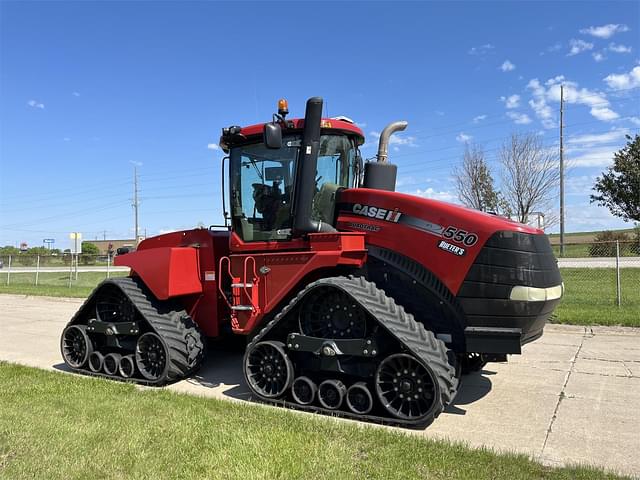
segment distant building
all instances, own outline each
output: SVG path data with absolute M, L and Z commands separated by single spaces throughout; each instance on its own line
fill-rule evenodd
M 106 255 L 110 252 L 114 255 L 118 248 L 125 247 L 134 248 L 136 244 L 135 239 L 113 239 L 111 240 L 107 239 L 105 240 L 87 240 L 88 243 L 92 243 L 98 247 L 100 255 Z

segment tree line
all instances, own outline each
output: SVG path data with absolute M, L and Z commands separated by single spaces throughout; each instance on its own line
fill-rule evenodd
M 483 148 L 476 144 L 466 144 L 461 165 L 453 170 L 453 176 L 459 200 L 468 207 L 505 216 L 522 223 L 527 223 L 533 214 L 543 214 L 545 227 L 553 226 L 560 220 L 556 206 L 559 193 L 560 176 L 558 151 L 544 146 L 540 137 L 535 134 L 512 134 L 499 151 L 497 164 L 499 168 L 500 190 L 495 186 L 494 173 L 487 161 Z M 596 181 L 593 187 L 594 194 L 590 196 L 591 202 L 608 208 L 612 214 L 629 222 L 640 222 L 640 135 L 633 137 L 627 135 L 627 145 L 614 155 L 613 162 Z

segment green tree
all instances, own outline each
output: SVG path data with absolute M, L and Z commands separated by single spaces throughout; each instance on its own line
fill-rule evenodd
M 613 215 L 622 218 L 626 221 L 640 222 L 640 135 L 636 134 L 634 139 L 627 134 L 627 145 L 614 155 L 614 163 L 597 179 L 593 189 L 597 193 L 591 196 L 591 202 L 597 202 L 598 205 L 607 207 Z
M 0 255 L 16 255 L 20 253 L 19 249 L 13 246 L 5 246 L 0 248 Z
M 87 265 L 91 263 L 94 264 L 97 256 L 100 252 L 98 247 L 94 244 L 90 242 L 82 242 L 82 252 L 81 259 L 83 264 Z

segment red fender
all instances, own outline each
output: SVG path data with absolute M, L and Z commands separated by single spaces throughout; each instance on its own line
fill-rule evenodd
M 183 295 L 202 293 L 202 287 L 198 254 L 198 249 L 191 247 L 159 247 L 146 249 L 118 256 L 114 259 L 114 266 L 129 266 L 134 274 L 139 276 L 156 297 L 161 300 Z

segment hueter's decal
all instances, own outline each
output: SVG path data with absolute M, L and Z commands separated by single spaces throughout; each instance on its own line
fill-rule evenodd
M 396 223 L 401 219 L 402 213 L 398 209 L 390 210 L 378 207 L 358 204 L 357 203 L 353 205 L 352 211 L 356 214 L 367 217 L 391 222 Z
M 438 248 L 439 248 L 447 252 L 454 254 L 458 256 L 463 256 L 465 253 L 465 249 L 461 247 L 452 244 L 444 240 L 441 240 L 438 244 Z

